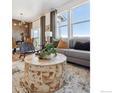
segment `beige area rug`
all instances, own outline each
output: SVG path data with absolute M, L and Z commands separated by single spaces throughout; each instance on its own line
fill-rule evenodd
M 20 60 L 22 59 L 18 57 L 20 56 L 19 53 L 14 53 L 16 54 L 12 54 L 12 61 L 15 62 Z
M 23 57 L 19 58 L 20 54 L 18 53 L 14 53 L 16 54 L 12 54 L 12 62 L 21 61 L 25 58 Z
M 80 66 L 73 64 L 67 63 L 67 68 L 65 76 L 65 80 L 66 82 L 65 86 L 62 87 L 62 88 L 55 92 L 53 93 L 90 93 L 90 69 L 86 68 L 82 66 Z M 21 80 L 22 80 L 24 72 L 24 62 L 22 62 L 18 60 L 14 60 L 13 62 L 12 73 L 13 77 L 12 75 L 12 85 L 13 83 L 12 89 L 12 93 L 28 93 L 28 89 L 27 91 L 26 89 L 23 85 Z

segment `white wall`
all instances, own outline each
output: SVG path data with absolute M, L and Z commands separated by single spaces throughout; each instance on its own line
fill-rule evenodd
M 40 28 L 40 19 L 37 20 L 32 23 L 32 29 L 36 29 Z
M 32 29 L 36 29 L 40 28 L 40 19 L 37 20 L 32 23 Z M 50 12 L 46 13 L 43 15 L 47 18 L 45 20 L 46 22 L 45 26 L 50 25 Z
M 46 25 L 50 25 L 50 12 L 45 14 L 46 18 Z
M 33 22 L 32 24 L 32 29 L 31 29 L 31 37 L 33 37 L 33 31 L 37 30 L 37 31 L 40 31 L 40 19 L 39 19 Z M 39 35 L 40 35 L 40 32 L 39 32 Z M 40 37 L 40 36 L 39 37 Z

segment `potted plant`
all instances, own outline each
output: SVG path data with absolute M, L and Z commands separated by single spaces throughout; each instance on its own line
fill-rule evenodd
M 48 42 L 40 52 L 39 55 L 39 59 L 50 59 L 57 55 L 57 53 L 56 49 L 55 49 L 53 44 L 49 43 Z

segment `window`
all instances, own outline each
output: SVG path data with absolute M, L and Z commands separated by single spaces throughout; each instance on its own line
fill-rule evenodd
M 31 37 L 34 38 L 34 43 L 33 41 L 35 48 L 38 48 L 40 44 L 40 29 L 32 29 L 31 33 Z
M 64 12 L 62 13 L 57 15 L 57 33 L 56 33 L 58 37 L 67 38 L 68 36 L 68 12 Z
M 89 35 L 90 29 L 90 10 L 89 3 L 85 4 L 84 4 L 76 8 L 72 9 L 72 31 L 73 35 L 72 33 L 73 37 L 81 37 L 87 35 L 85 36 Z
M 67 38 L 76 37 L 80 37 L 89 36 L 90 32 L 90 5 L 88 2 L 86 3 L 74 8 L 72 8 L 69 10 L 65 12 L 61 13 L 57 15 L 57 28 L 56 37 L 59 38 Z

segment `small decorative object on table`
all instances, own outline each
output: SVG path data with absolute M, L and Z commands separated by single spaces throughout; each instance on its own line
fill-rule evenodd
M 39 59 L 50 59 L 56 56 L 57 54 L 57 53 L 56 49 L 55 49 L 53 44 L 49 43 L 47 43 L 44 48 L 40 51 L 39 55 Z

